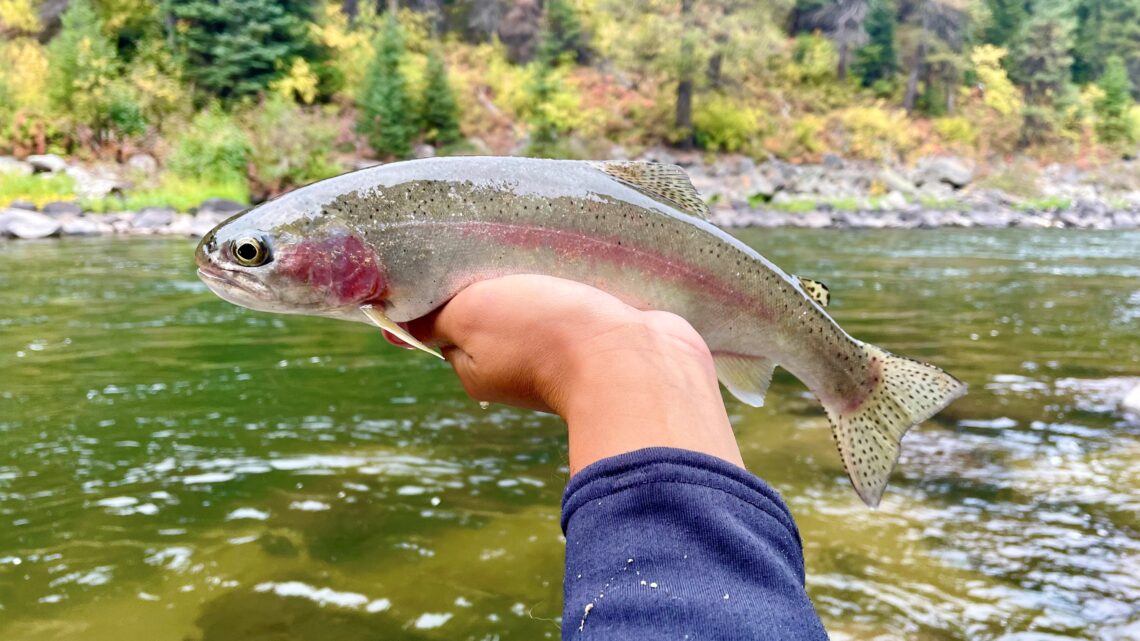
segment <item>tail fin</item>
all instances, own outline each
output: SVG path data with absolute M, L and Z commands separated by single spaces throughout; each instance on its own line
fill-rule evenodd
M 876 381 L 864 398 L 853 406 L 842 407 L 842 403 L 824 403 L 843 464 L 858 495 L 870 508 L 878 505 L 899 455 L 901 438 L 908 429 L 926 420 L 966 393 L 966 385 L 937 367 L 895 355 L 872 345 L 864 344 Z

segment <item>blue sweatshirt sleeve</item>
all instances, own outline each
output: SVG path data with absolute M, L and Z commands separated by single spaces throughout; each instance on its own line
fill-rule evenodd
M 631 641 L 672 639 L 697 641 L 755 639 L 790 641 L 828 639 L 805 589 L 802 545 L 797 528 L 785 503 L 764 481 L 746 471 L 710 455 L 670 448 L 649 448 L 598 461 L 575 475 L 567 486 L 562 502 L 562 527 L 567 539 L 562 640 L 612 640 Z

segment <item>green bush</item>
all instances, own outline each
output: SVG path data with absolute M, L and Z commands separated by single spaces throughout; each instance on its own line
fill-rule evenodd
M 306 109 L 279 95 L 273 94 L 240 118 L 239 123 L 249 138 L 249 172 L 255 195 L 260 198 L 275 195 L 288 189 L 338 174 L 344 169 L 332 159 L 331 153 L 335 146 L 338 132 L 335 122 L 316 109 Z
M 958 116 L 939 118 L 933 121 L 934 130 L 944 142 L 971 148 L 975 144 L 978 134 L 976 129 L 969 119 Z
M 200 179 L 184 178 L 167 172 L 162 176 L 157 184 L 147 188 L 129 191 L 125 196 L 111 196 L 104 199 L 84 201 L 83 206 L 85 210 L 97 212 L 120 211 L 133 211 L 148 207 L 170 207 L 179 211 L 187 211 L 199 205 L 205 200 L 211 198 L 222 198 L 245 203 L 249 202 L 248 190 L 244 183 L 230 182 L 218 183 Z
M 182 134 L 175 139 L 173 150 L 167 161 L 168 168 L 176 177 L 186 180 L 218 185 L 225 185 L 227 189 L 240 187 L 243 193 L 247 192 L 247 166 L 251 151 L 251 144 L 245 131 L 229 116 L 215 106 L 199 113 Z
M 761 112 L 739 104 L 722 95 L 714 95 L 698 101 L 693 116 L 696 141 L 703 148 L 713 151 L 737 152 L 745 149 L 763 129 Z
M 837 72 L 838 54 L 833 44 L 825 37 L 817 33 L 798 35 L 793 43 L 791 72 L 801 82 L 816 85 L 821 85 L 835 80 Z

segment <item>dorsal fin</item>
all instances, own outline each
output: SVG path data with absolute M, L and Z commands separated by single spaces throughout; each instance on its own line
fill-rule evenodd
M 830 292 L 828 287 L 821 282 L 802 277 L 796 276 L 797 279 L 801 286 L 808 295 L 810 297 L 822 307 L 827 307 L 830 301 Z
M 599 169 L 619 181 L 658 201 L 698 218 L 708 220 L 709 210 L 707 205 L 693 186 L 688 176 L 680 166 L 641 161 L 600 161 L 593 164 Z

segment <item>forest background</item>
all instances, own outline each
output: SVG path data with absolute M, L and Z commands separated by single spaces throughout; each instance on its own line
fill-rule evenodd
M 378 2 L 359 0 L 0 0 L 0 155 L 58 154 L 78 163 L 117 163 L 133 184 L 126 202 L 84 204 L 89 209 L 164 205 L 186 210 L 207 196 L 253 202 L 375 160 L 454 154 L 516 154 L 570 158 L 632 157 L 662 145 L 712 155 L 730 152 L 763 161 L 817 162 L 830 156 L 904 164 L 932 154 L 955 154 L 980 165 L 1017 159 L 1089 166 L 1135 155 L 1140 131 L 1140 0 L 409 0 Z M 0 173 L 0 207 L 18 199 L 42 202 L 78 197 L 68 174 Z

